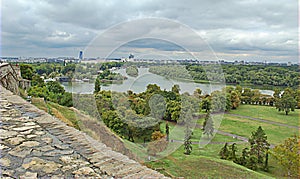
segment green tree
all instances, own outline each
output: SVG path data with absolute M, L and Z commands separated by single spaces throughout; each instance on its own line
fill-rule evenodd
M 101 82 L 99 78 L 97 77 L 95 81 L 94 89 L 94 93 L 96 93 L 100 91 L 101 89 L 101 85 L 100 87 L 101 83 Z
M 196 90 L 194 92 L 194 96 L 195 96 L 200 99 L 201 98 L 202 90 L 200 88 L 196 88 Z
M 166 124 L 166 128 L 165 126 L 166 130 L 166 136 L 167 136 L 166 140 L 169 141 L 169 125 L 167 120 Z
M 242 152 L 242 156 L 238 159 L 237 163 L 241 165 L 246 166 L 247 162 L 249 159 L 249 152 L 247 147 L 243 149 Z
M 177 94 L 179 94 L 180 90 L 180 88 L 178 84 L 175 84 L 172 88 L 172 90 L 171 91 Z
M 188 124 L 187 123 L 185 131 L 184 146 L 184 154 L 189 155 L 191 154 L 192 150 L 192 144 L 191 140 L 192 132 Z
M 236 143 L 234 143 L 230 146 L 230 150 L 229 159 L 235 161 L 235 163 L 237 159 L 236 154 L 237 150 Z
M 33 65 L 25 64 L 21 64 L 20 67 L 21 74 L 22 78 L 30 80 L 32 80 L 32 78 L 34 75 L 34 70 L 32 66 Z
M 278 110 L 281 111 L 285 111 L 285 113 L 287 116 L 290 111 L 294 111 L 296 106 L 297 106 L 297 102 L 295 98 L 291 89 L 290 88 L 286 88 L 280 98 L 277 98 L 276 103 L 275 105 Z
M 221 149 L 219 153 L 220 158 L 223 159 L 228 159 L 229 155 L 229 151 L 227 145 L 228 147 L 228 143 L 225 143 L 225 144 Z
M 205 112 L 207 112 L 211 110 L 211 102 L 210 97 L 208 97 L 204 98 L 201 102 L 201 106 L 200 104 L 201 108 L 201 109 L 205 109 Z
M 250 155 L 255 155 L 259 164 L 262 164 L 266 153 L 268 150 L 270 145 L 267 140 L 267 136 L 261 126 L 259 126 L 257 130 L 254 132 L 252 132 L 252 135 L 249 139 L 250 147 L 251 145 L 250 151 Z
M 212 117 L 210 113 L 207 113 L 203 124 L 203 134 L 205 134 L 209 136 L 213 136 L 214 129 L 214 125 Z
M 285 140 L 284 143 L 276 146 L 275 147 L 271 153 L 275 158 L 278 162 L 279 164 L 283 166 L 286 171 L 287 176 L 292 177 L 299 177 L 300 158 L 299 147 L 300 137 L 295 135 L 294 136 Z
M 48 83 L 47 81 L 46 86 L 49 92 L 53 92 L 55 94 L 63 94 L 65 92 L 64 88 L 59 82 L 55 81 L 51 81 L 49 82 Z

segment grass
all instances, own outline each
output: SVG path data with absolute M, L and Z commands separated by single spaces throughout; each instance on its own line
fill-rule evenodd
M 262 122 L 255 121 L 248 119 L 235 116 L 230 116 L 232 115 L 225 114 L 223 117 L 219 115 L 215 115 L 214 120 L 222 120 L 219 130 L 227 132 L 245 137 L 249 138 L 250 137 L 252 132 L 256 130 L 257 130 L 258 126 L 261 126 L 265 132 L 268 138 L 269 143 L 274 144 L 276 145 L 281 143 L 287 138 L 293 135 L 294 134 L 298 134 L 298 130 L 296 129 L 266 123 Z M 203 118 L 202 120 L 199 120 L 199 122 L 203 122 Z
M 40 109 L 50 113 L 51 110 L 51 115 L 53 115 L 64 122 L 68 125 L 75 128 L 80 130 L 80 129 L 77 118 L 75 112 L 69 108 L 64 106 L 62 106 L 56 103 L 50 102 L 45 103 L 43 99 L 41 98 L 32 98 L 32 104 L 39 108 Z
M 197 150 L 197 145 L 193 145 L 194 150 L 191 155 L 183 155 L 183 147 L 181 147 L 176 151 L 172 154 L 160 160 L 146 163 L 147 166 L 155 169 L 159 169 L 161 173 L 165 174 L 165 175 L 173 177 L 196 178 L 215 178 L 218 176 L 224 178 L 269 178 L 268 176 L 255 172 L 244 167 L 236 164 L 231 161 L 222 160 L 209 157 L 201 155 L 197 152 L 194 151 Z
M 252 117 L 255 118 L 259 118 L 272 121 L 278 122 L 290 125 L 299 126 L 299 121 L 300 109 L 296 109 L 294 112 L 292 111 L 287 115 L 285 115 L 285 112 L 280 112 L 274 107 L 269 106 L 251 105 L 240 105 L 238 109 L 230 111 L 231 114 L 235 114 Z

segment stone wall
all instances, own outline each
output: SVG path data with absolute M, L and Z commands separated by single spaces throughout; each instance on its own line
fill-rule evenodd
M 0 66 L 0 85 L 7 89 L 15 94 L 19 94 L 19 87 L 25 89 L 25 90 L 29 89 L 30 85 L 30 81 L 28 80 L 23 79 L 21 76 L 20 67 L 16 65 L 12 65 L 8 63 L 1 63 Z

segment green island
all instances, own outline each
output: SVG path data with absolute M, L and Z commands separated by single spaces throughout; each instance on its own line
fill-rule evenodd
M 126 74 L 133 77 L 137 77 L 138 75 L 138 70 L 137 66 L 132 66 L 134 65 L 126 67 Z
M 125 93 L 101 90 L 100 84 L 117 80 L 126 80 L 122 76 L 110 71 L 114 67 L 122 67 L 121 63 L 104 63 L 100 64 L 79 64 L 79 72 L 89 71 L 90 74 L 80 77 L 95 79 L 95 87 L 94 94 L 73 94 L 65 91 L 58 81 L 44 82 L 40 76 L 55 77 L 62 75 L 76 76 L 75 64 L 69 64 L 65 66 L 57 64 L 21 64 L 22 78 L 32 80 L 32 87 L 26 92 L 22 90 L 22 97 L 32 96 L 32 103 L 38 107 L 57 117 L 70 126 L 80 129 L 82 121 L 77 118 L 73 108 L 76 107 L 84 113 L 102 122 L 114 133 L 120 137 L 125 145 L 129 148 L 137 149 L 138 157 L 146 159 L 150 156 L 159 159 L 154 161 L 144 160 L 143 164 L 166 175 L 174 178 L 178 177 L 191 178 L 198 176 L 206 178 L 214 178 L 218 176 L 225 178 L 279 178 L 285 177 L 297 178 L 300 158 L 298 150 L 299 140 L 300 90 L 294 87 L 299 85 L 299 69 L 294 67 L 236 66 L 222 66 L 225 73 L 226 83 L 264 85 L 273 85 L 274 95 L 262 95 L 258 90 L 240 86 L 231 86 L 215 91 L 210 94 L 202 94 L 202 89 L 196 89 L 193 94 L 180 93 L 180 87 L 175 84 L 170 91 L 162 90 L 157 84 L 148 84 L 144 92 L 138 93 L 129 90 Z M 193 78 L 206 81 L 203 70 L 199 65 L 186 65 L 170 70 L 171 66 L 150 66 L 150 72 L 170 78 L 178 78 L 187 79 L 191 78 L 184 71 L 188 70 Z M 167 145 L 173 142 L 183 144 L 168 156 L 163 155 Z M 221 78 L 210 68 L 210 75 L 214 77 L 215 82 L 221 82 Z M 199 147 L 200 139 L 208 139 L 212 141 L 203 147 Z M 177 139 L 175 127 L 182 129 L 179 135 L 183 136 L 181 140 Z M 278 75 L 283 73 L 289 74 L 284 76 Z M 95 104 L 89 101 L 95 99 Z

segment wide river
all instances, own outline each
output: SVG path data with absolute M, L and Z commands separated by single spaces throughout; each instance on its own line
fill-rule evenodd
M 145 91 L 148 84 L 157 84 L 162 90 L 166 89 L 167 90 L 171 90 L 172 86 L 176 84 L 180 85 L 181 93 L 187 92 L 192 95 L 196 88 L 200 88 L 203 94 L 209 94 L 214 91 L 222 89 L 226 85 L 216 84 L 208 84 L 196 83 L 185 81 L 181 81 L 169 79 L 149 72 L 149 68 L 139 68 L 139 75 L 136 77 L 131 77 L 126 74 L 125 69 L 121 69 L 114 71 L 121 74 L 124 76 L 128 77 L 128 79 L 124 80 L 122 84 L 113 84 L 105 86 L 101 86 L 101 90 L 108 90 L 120 92 L 126 92 L 130 90 L 136 93 L 139 93 Z M 78 82 L 67 83 L 66 81 L 62 83 L 66 91 L 76 93 L 92 94 L 94 90 L 94 83 Z M 273 94 L 273 90 L 260 90 L 261 93 L 271 95 Z

